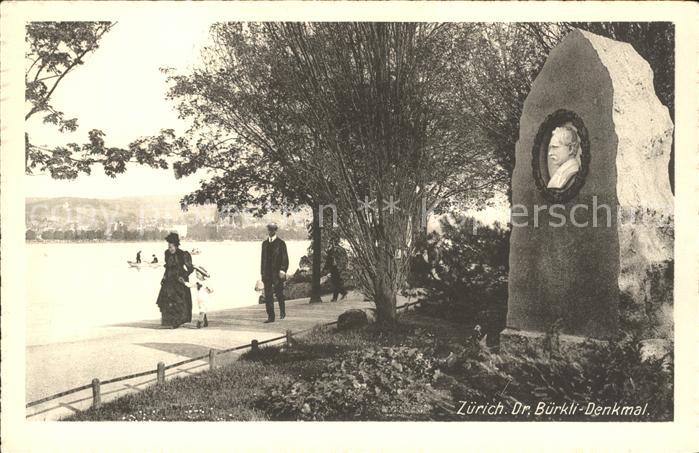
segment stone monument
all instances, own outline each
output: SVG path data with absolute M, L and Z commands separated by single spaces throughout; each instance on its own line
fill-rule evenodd
M 561 333 L 599 338 L 613 337 L 622 329 L 639 329 L 645 338 L 672 338 L 673 195 L 670 188 L 668 170 L 673 128 L 668 109 L 661 104 L 654 91 L 650 65 L 629 45 L 575 29 L 550 53 L 524 104 L 512 183 L 512 231 L 510 244 L 507 328 L 545 332 L 554 323 L 561 326 Z

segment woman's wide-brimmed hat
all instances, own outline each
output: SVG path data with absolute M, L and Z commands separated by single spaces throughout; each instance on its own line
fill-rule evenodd
M 181 245 L 180 244 L 180 241 L 178 233 L 174 232 L 170 232 L 165 238 L 166 242 L 171 243 L 177 246 Z
M 195 265 L 194 267 L 193 265 L 194 270 L 199 272 L 207 278 L 210 278 L 210 274 L 208 272 L 204 267 L 199 265 Z

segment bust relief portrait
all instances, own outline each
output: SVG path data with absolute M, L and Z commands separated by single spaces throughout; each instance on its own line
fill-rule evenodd
M 561 109 L 549 114 L 539 128 L 535 137 L 532 149 L 532 166 L 534 181 L 538 189 L 547 201 L 558 203 L 570 201 L 576 196 L 585 183 L 590 163 L 590 144 L 589 135 L 582 118 L 572 111 Z
M 580 138 L 574 126 L 567 124 L 553 130 L 549 144 L 547 157 L 548 171 L 551 176 L 546 188 L 560 189 L 564 188 L 575 174 L 577 174 L 580 168 L 580 157 L 581 151 L 580 142 Z

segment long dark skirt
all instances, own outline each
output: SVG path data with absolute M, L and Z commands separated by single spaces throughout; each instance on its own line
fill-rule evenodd
M 190 289 L 178 281 L 167 281 L 162 285 L 158 296 L 157 303 L 161 313 L 161 325 L 175 327 L 192 320 L 192 302 Z

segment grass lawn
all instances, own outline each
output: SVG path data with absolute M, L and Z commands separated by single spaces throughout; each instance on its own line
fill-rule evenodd
M 505 344 L 503 353 L 494 356 L 470 339 L 472 327 L 413 312 L 401 314 L 397 327 L 383 332 L 375 326 L 339 333 L 334 327 L 318 328 L 294 340 L 292 345 L 264 347 L 256 354 L 247 353 L 237 362 L 193 376 L 171 379 L 165 383 L 70 416 L 66 421 L 127 420 L 217 421 L 230 420 L 584 420 L 591 417 L 551 414 L 534 417 L 530 414 L 512 415 L 509 411 L 519 402 L 535 405 L 539 400 L 559 405 L 570 401 L 629 404 L 649 403 L 652 412 L 633 418 L 595 417 L 594 420 L 666 420 L 672 418 L 672 375 L 655 362 L 640 362 L 630 350 L 591 346 L 588 351 L 566 353 L 561 356 L 520 344 Z M 500 414 L 458 414 L 463 400 L 483 404 L 503 404 L 505 411 Z

